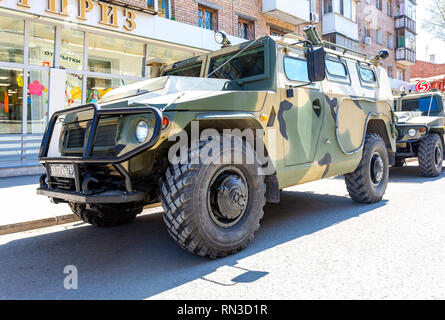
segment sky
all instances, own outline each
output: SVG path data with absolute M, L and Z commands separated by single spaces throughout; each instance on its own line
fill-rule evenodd
M 445 42 L 438 40 L 433 37 L 426 31 L 422 29 L 422 25 L 425 20 L 427 20 L 428 14 L 426 10 L 427 6 L 431 3 L 431 0 L 422 0 L 417 2 L 417 42 L 417 60 L 429 61 L 429 55 L 434 54 L 436 55 L 435 62 L 438 63 L 445 63 Z M 427 48 L 428 50 L 428 57 L 427 54 Z

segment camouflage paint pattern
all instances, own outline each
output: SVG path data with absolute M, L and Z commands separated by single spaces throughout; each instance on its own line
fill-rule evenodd
M 357 57 L 326 49 L 327 56 L 342 62 L 348 70 L 346 79 L 339 79 L 329 73 L 326 80 L 302 86 L 293 89 L 293 95 L 288 96 L 289 86 L 303 84 L 287 78 L 282 59 L 286 56 L 295 56 L 305 60 L 303 48 L 296 46 L 287 46 L 269 37 L 257 39 L 257 43 L 265 46 L 266 65 L 265 76 L 235 86 L 231 81 L 223 79 L 207 79 L 203 76 L 208 74 L 212 58 L 231 52 L 235 52 L 250 45 L 250 42 L 225 48 L 200 57 L 192 58 L 189 62 L 202 61 L 201 78 L 196 78 L 169 76 L 144 81 L 147 93 L 125 97 L 125 89 L 109 93 L 111 97 L 115 94 L 116 100 L 100 104 L 102 109 L 125 105 L 129 107 L 147 105 L 160 108 L 169 119 L 170 124 L 162 133 L 157 145 L 123 164 L 134 175 L 141 175 L 151 170 L 155 157 L 166 156 L 166 151 L 173 142 L 168 141 L 168 137 L 189 128 L 191 122 L 198 119 L 201 128 L 210 127 L 220 130 L 230 128 L 256 128 L 265 130 L 265 146 L 270 136 L 276 137 L 276 155 L 275 168 L 280 188 L 347 173 L 354 171 L 359 164 L 362 154 L 362 145 L 368 122 L 379 122 L 383 131 L 376 132 L 384 137 L 389 153 L 395 153 L 395 133 L 391 107 L 393 102 L 389 81 L 385 70 Z M 362 82 L 358 69 L 358 65 L 364 65 L 373 71 L 376 81 L 370 85 Z M 262 120 L 262 115 L 266 115 L 269 119 L 276 115 L 272 122 Z M 368 127 L 368 131 L 380 127 L 373 125 Z M 119 99 L 119 93 L 124 93 L 123 97 Z M 272 135 L 271 129 L 277 134 Z

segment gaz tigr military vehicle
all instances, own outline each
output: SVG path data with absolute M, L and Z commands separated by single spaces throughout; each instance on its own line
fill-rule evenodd
M 442 94 L 436 90 L 428 93 L 405 93 L 398 97 L 395 97 L 394 106 L 398 119 L 396 127 L 398 133 L 397 140 L 397 148 L 395 166 L 404 166 L 406 158 L 418 158 L 420 172 L 422 176 L 433 177 L 437 176 L 442 172 L 445 119 L 445 117 Z
M 230 45 L 225 37 L 218 33 L 215 37 L 223 46 L 220 50 L 175 63 L 162 69 L 160 76 L 111 91 L 99 102 L 56 112 L 50 120 L 41 146 L 40 160 L 47 172 L 41 178 L 37 193 L 50 197 L 55 202 L 66 202 L 81 219 L 96 226 L 114 226 L 131 220 L 148 204 L 161 201 L 164 209 L 163 217 L 169 233 L 179 246 L 195 254 L 215 258 L 234 253 L 248 245 L 258 228 L 266 202 L 279 203 L 281 189 L 291 186 L 334 176 L 345 175 L 346 186 L 352 199 L 364 203 L 375 203 L 382 199 L 387 185 L 389 165 L 393 165 L 395 150 L 395 123 L 392 108 L 393 101 L 387 73 L 378 64 L 388 54 L 384 51 L 370 59 L 357 52 L 337 46 L 337 50 L 326 48 L 335 45 L 321 42 L 313 27 L 306 27 L 307 39 L 291 34 L 278 38 L 266 37 L 236 45 Z

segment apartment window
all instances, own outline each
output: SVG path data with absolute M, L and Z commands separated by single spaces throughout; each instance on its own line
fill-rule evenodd
M 285 35 L 286 34 L 285 32 L 274 29 L 270 29 L 270 35 L 273 36 L 281 37 Z
M 402 70 L 398 69 L 397 72 L 397 79 L 403 81 L 404 79 L 404 70 Z
M 198 26 L 209 30 L 217 30 L 217 11 L 203 6 L 199 6 L 198 9 Z
M 383 33 L 381 29 L 377 29 L 376 32 L 376 41 L 378 44 L 382 44 L 383 39 L 382 41 L 383 36 L 382 38 L 382 33 Z
M 324 14 L 330 13 L 333 12 L 333 7 L 332 0 L 324 0 L 323 6 L 323 10 Z
M 414 51 L 416 50 L 416 39 L 415 34 L 414 34 L 409 31 L 405 29 L 401 29 L 396 31 L 397 33 L 397 48 L 407 48 Z
M 393 68 L 392 66 L 388 66 L 387 69 L 388 76 L 389 78 L 393 78 Z
M 390 49 L 394 49 L 394 40 L 393 42 L 394 37 L 392 33 L 387 33 L 387 47 Z
M 341 46 L 352 49 L 357 50 L 359 49 L 359 43 L 349 38 L 337 33 L 336 33 L 325 36 L 323 36 L 323 39 L 335 44 L 341 45 Z M 337 48 L 333 47 L 330 49 L 337 50 L 335 49 Z
M 239 18 L 238 23 L 238 37 L 241 38 L 248 40 L 254 40 L 255 38 L 254 26 L 254 22 L 241 18 Z
M 382 10 L 382 0 L 376 0 L 376 8 L 380 10 Z
M 393 17 L 391 16 L 393 16 L 392 7 L 392 0 L 387 0 L 387 16 Z
M 371 37 L 371 32 L 370 23 L 366 21 L 364 21 L 363 28 L 363 33 L 364 31 L 363 35 L 366 40 L 367 37 Z
M 166 18 L 169 18 L 169 2 L 168 0 L 147 0 L 147 5 L 150 9 L 154 10 L 155 8 L 155 2 L 157 1 L 158 7 L 158 16 Z
M 415 4 L 411 1 L 410 0 L 406 0 L 405 6 L 406 16 L 407 16 L 413 20 L 416 21 L 416 4 Z
M 352 0 L 340 0 L 339 3 L 340 7 L 339 9 L 339 13 L 345 17 L 352 20 Z

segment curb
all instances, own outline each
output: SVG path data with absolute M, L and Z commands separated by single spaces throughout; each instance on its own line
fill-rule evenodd
M 81 220 L 74 214 L 66 214 L 68 215 L 58 216 L 48 218 L 36 220 L 23 222 L 1 226 L 0 227 L 0 235 L 3 235 L 31 230 L 36 229 L 64 224 Z
M 8 234 L 15 233 L 37 229 L 59 225 L 78 221 L 82 221 L 74 214 L 69 214 L 65 215 L 57 216 L 54 217 L 36 220 L 16 223 L 7 225 L 0 226 L 0 235 L 4 235 Z M 151 209 L 161 207 L 161 203 L 155 203 L 147 205 L 143 209 Z

